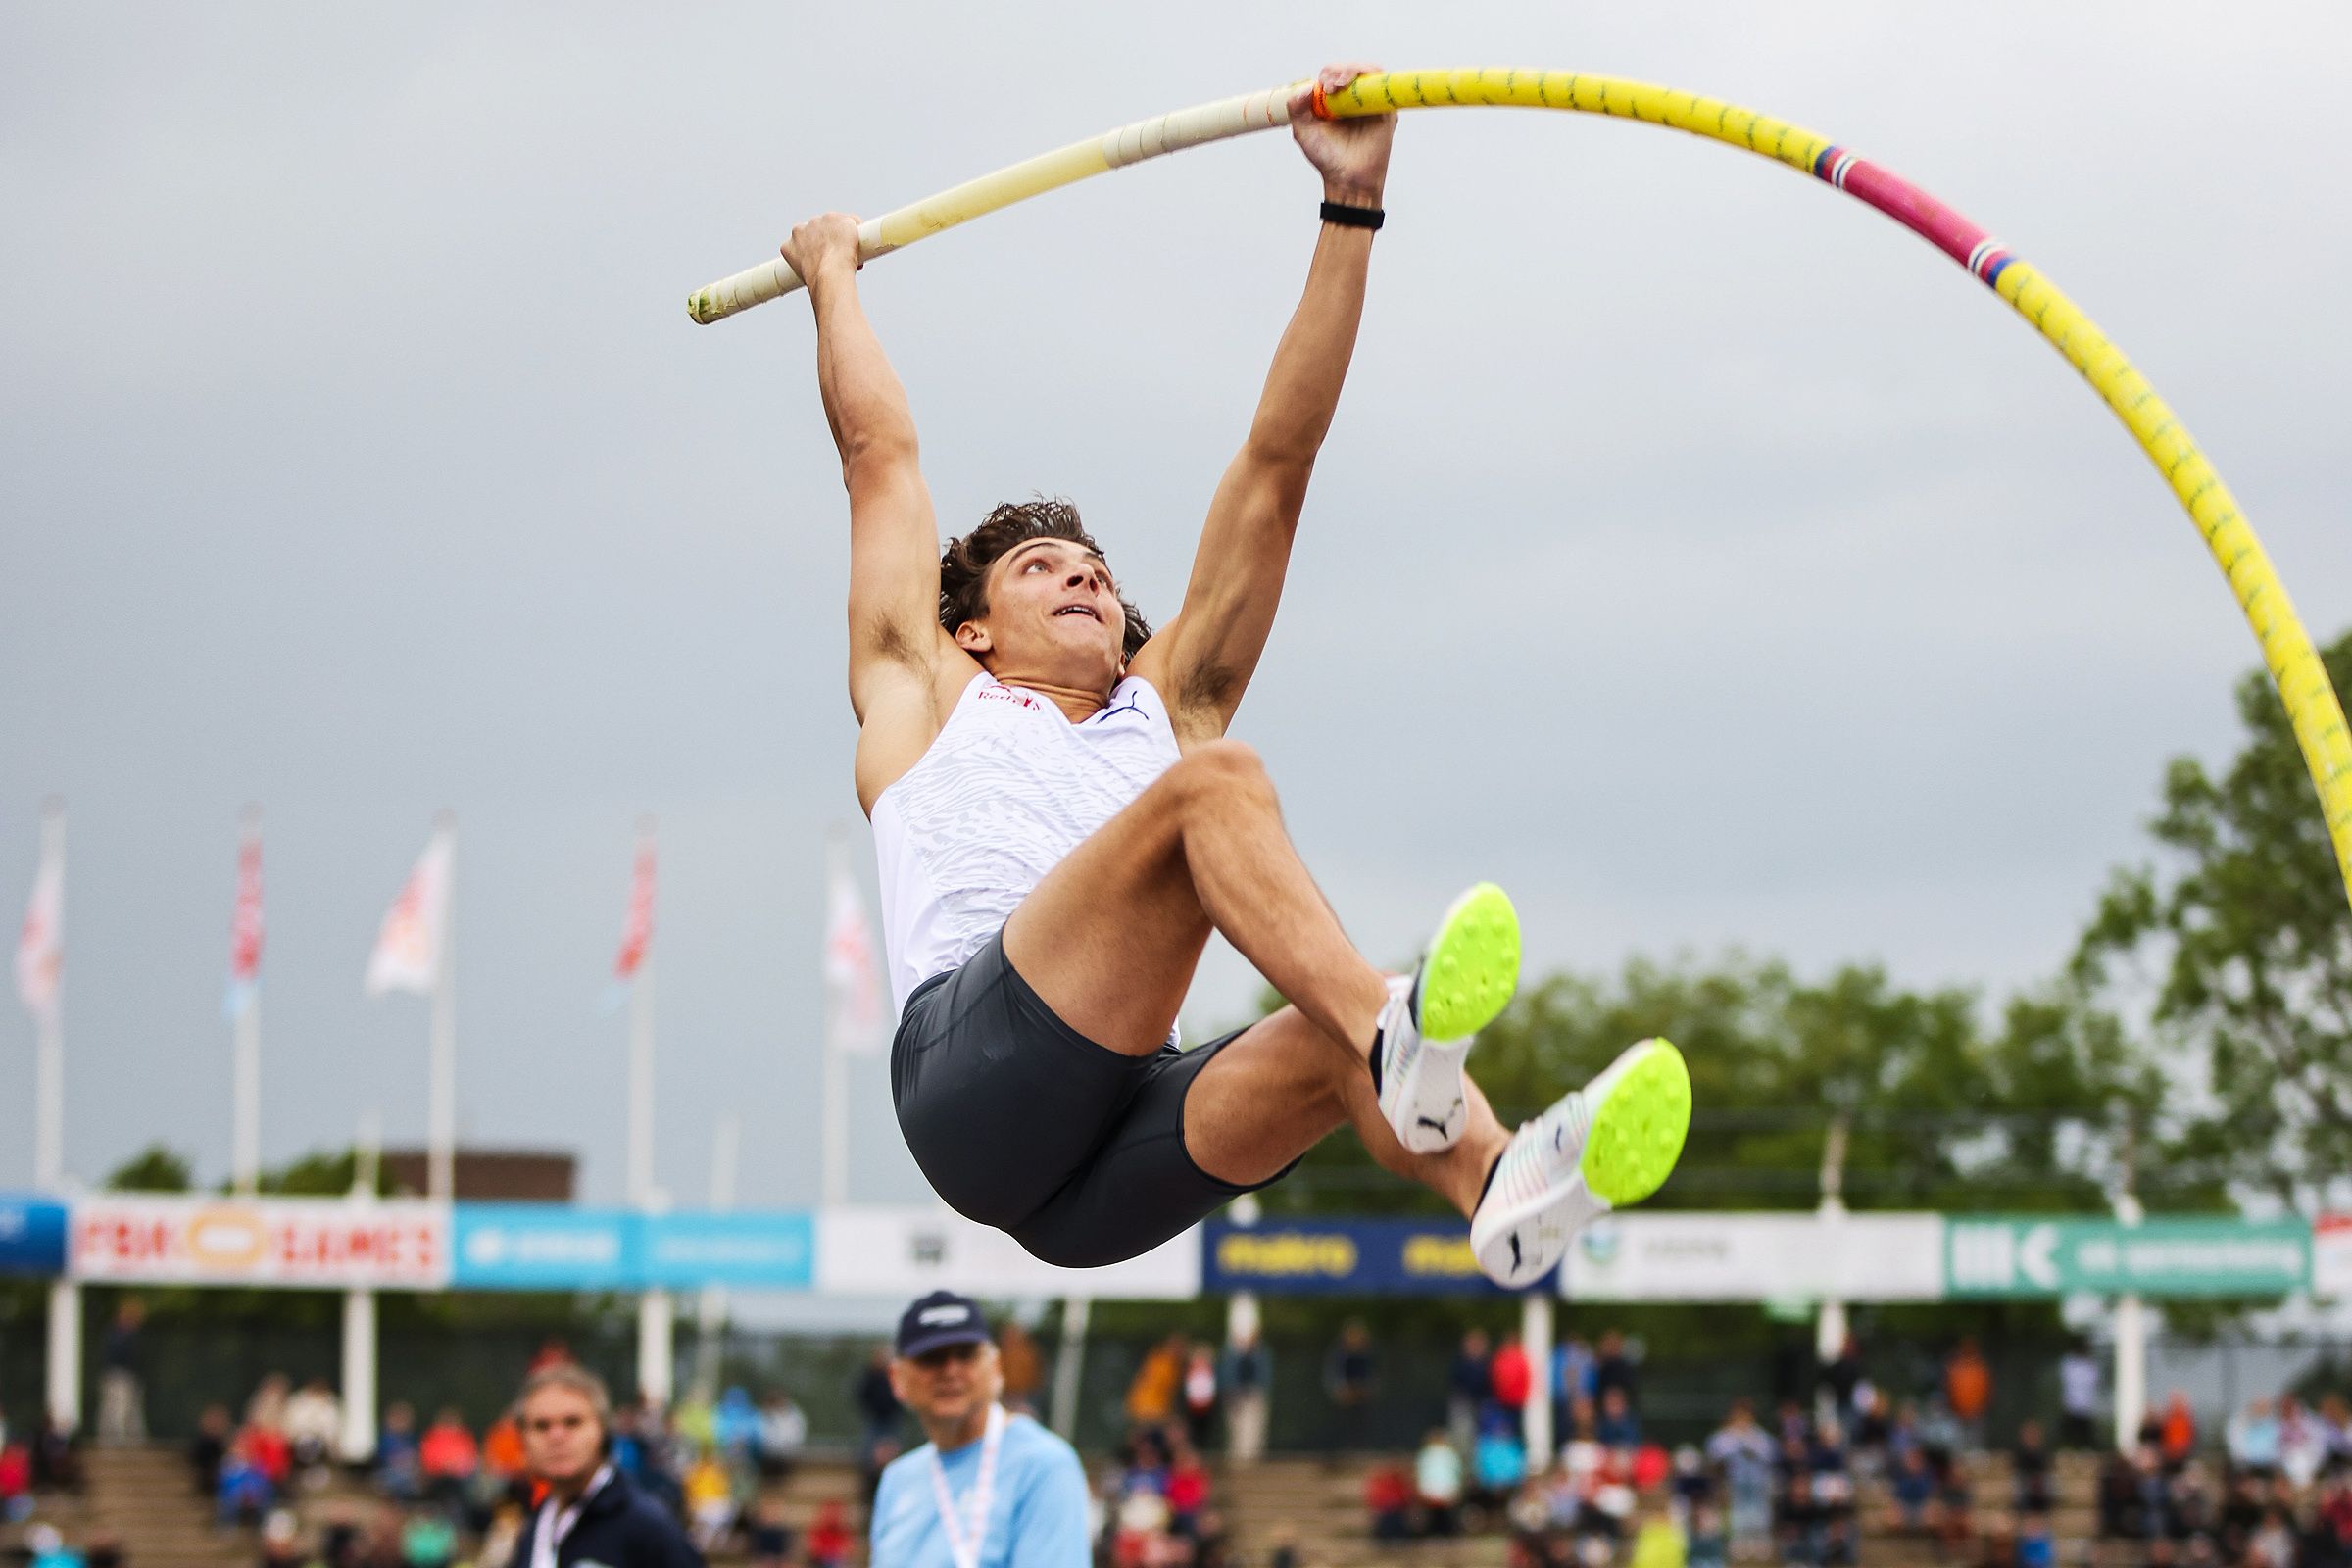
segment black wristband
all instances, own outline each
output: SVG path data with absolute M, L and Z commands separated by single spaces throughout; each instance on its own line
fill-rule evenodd
M 1365 207 L 1342 204 L 1326 200 L 1321 204 L 1320 215 L 1324 222 L 1375 231 L 1379 230 L 1385 222 L 1385 210 L 1378 207 Z

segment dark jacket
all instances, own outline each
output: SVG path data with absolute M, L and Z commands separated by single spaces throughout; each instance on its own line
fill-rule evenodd
M 556 1545 L 558 1568 L 593 1563 L 602 1568 L 705 1568 L 705 1560 L 662 1505 L 637 1488 L 616 1468 L 604 1485 L 589 1498 L 575 1524 Z M 512 1561 L 515 1568 L 529 1568 L 538 1531 L 542 1528 L 543 1510 L 535 1510 L 518 1540 Z

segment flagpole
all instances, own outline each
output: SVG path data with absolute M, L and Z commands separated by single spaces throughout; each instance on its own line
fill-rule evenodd
M 234 1009 L 232 1086 L 232 1191 L 247 1197 L 257 1192 L 260 1166 L 259 1105 L 261 1080 L 258 975 L 237 975 L 239 956 L 232 952 L 232 990 Z M 249 863 L 260 854 L 259 807 L 248 806 L 242 815 L 239 865 L 239 918 L 243 917 L 244 881 Z M 243 942 L 243 931 L 232 933 L 232 944 Z
M 649 922 L 628 978 L 631 1007 L 628 1073 L 628 1193 L 630 1204 L 640 1215 L 650 1215 L 662 1205 L 656 1186 L 654 1160 L 655 1061 L 654 962 Z M 674 1310 L 669 1292 L 658 1287 L 644 1290 L 639 1300 L 638 1389 L 647 1405 L 661 1409 L 672 1402 L 674 1370 Z M 638 864 L 654 853 L 655 820 L 647 815 L 639 823 Z M 633 874 L 630 933 L 637 934 L 637 885 Z
M 436 829 L 449 843 L 438 950 L 435 956 L 429 1044 L 427 1198 L 437 1202 L 454 1202 L 456 1136 L 454 949 L 454 844 L 456 828 L 454 813 L 445 809 L 437 818 Z
M 823 1207 L 839 1207 L 847 1203 L 849 1189 L 849 1102 L 847 1069 L 838 998 L 829 979 L 822 989 L 825 1013 L 821 1032 L 822 1069 L 822 1100 L 820 1139 L 822 1163 L 821 1200 Z M 837 878 L 848 873 L 847 838 L 837 825 L 826 830 L 826 885 L 829 891 Z
M 376 1452 L 379 1348 L 375 1292 L 367 1288 L 352 1288 L 345 1293 L 342 1326 L 342 1387 L 343 1420 L 337 1446 L 340 1457 L 348 1464 L 361 1464 L 372 1458 Z M 356 1206 L 371 1206 L 377 1200 L 381 1145 L 380 1118 L 372 1108 L 362 1116 L 354 1146 L 354 1182 L 348 1200 Z
M 37 1010 L 34 1168 L 34 1190 L 52 1195 L 62 1194 L 64 1175 L 64 1059 L 62 1038 L 62 977 L 47 1006 Z M 42 818 L 42 865 L 54 869 L 60 890 L 57 910 L 62 931 L 65 820 L 63 800 L 53 797 L 44 804 Z
M 62 924 L 65 843 L 64 802 L 54 796 L 44 803 L 42 817 L 42 874 L 55 878 L 55 901 L 48 913 L 55 967 L 45 1004 L 35 1008 L 37 1030 L 35 1102 L 34 1183 L 36 1191 L 62 1197 L 65 1183 Z M 43 1399 L 53 1423 L 70 1436 L 81 1428 L 81 1302 L 78 1282 L 69 1276 L 53 1283 L 48 1294 Z
M 654 1186 L 654 1097 L 655 1093 L 653 995 L 655 963 L 650 950 L 641 961 L 631 988 L 631 1018 L 629 1063 L 628 1184 L 631 1205 L 642 1209 L 649 1205 Z
M 698 1396 L 706 1400 L 715 1398 L 722 1370 L 724 1326 L 727 1312 L 727 1292 L 723 1285 L 704 1285 L 698 1300 L 697 1367 L 694 1384 Z M 740 1144 L 741 1116 L 730 1110 L 719 1117 L 714 1130 L 709 1204 L 713 1212 L 726 1212 L 733 1207 Z

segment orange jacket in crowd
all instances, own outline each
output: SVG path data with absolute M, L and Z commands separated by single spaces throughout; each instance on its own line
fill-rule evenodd
M 2194 1452 L 2196 1440 L 2194 1415 L 2185 1397 L 2176 1392 L 2169 1399 L 2162 1416 L 2160 1427 L 2160 1449 L 2166 1460 L 2177 1464 L 2185 1460 Z
M 1173 1343 L 1163 1343 L 1149 1352 L 1132 1382 L 1127 1396 L 1126 1408 L 1130 1419 L 1140 1424 L 1155 1424 L 1167 1421 L 1172 1416 L 1183 1371 L 1181 1347 Z
M 1990 1369 L 1972 1343 L 1964 1341 L 1947 1361 L 1945 1379 L 1947 1402 L 1954 1416 L 1964 1422 L 1974 1422 L 1982 1418 L 1990 1402 Z
M 486 1430 L 481 1448 L 481 1461 L 491 1474 L 502 1479 L 522 1475 L 526 1468 L 526 1460 L 518 1424 L 510 1411 L 502 1415 Z

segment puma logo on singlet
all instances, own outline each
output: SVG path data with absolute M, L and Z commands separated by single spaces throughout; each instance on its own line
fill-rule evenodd
M 1114 714 L 1124 712 L 1132 712 L 1140 717 L 1149 718 L 1132 692 L 1123 705 L 1107 707 L 1091 717 L 1087 722 L 1098 722 Z

